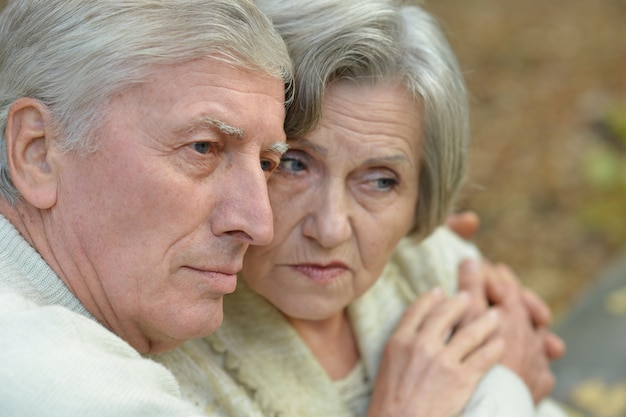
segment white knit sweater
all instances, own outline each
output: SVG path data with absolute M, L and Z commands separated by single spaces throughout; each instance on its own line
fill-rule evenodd
M 347 404 L 336 384 L 331 381 L 308 348 L 275 308 L 248 288 L 241 280 L 236 292 L 224 298 L 225 317 L 223 325 L 216 333 L 205 339 L 189 341 L 180 348 L 154 358 L 170 368 L 181 384 L 182 395 L 195 403 L 199 410 L 209 415 L 228 417 L 362 417 L 355 410 L 367 408 Z M 461 241 L 445 229 L 440 229 L 424 243 L 418 244 L 407 239 L 401 243 L 381 277 L 370 290 L 349 306 L 349 313 L 358 341 L 367 380 L 373 384 L 384 346 L 406 306 L 425 290 L 439 284 L 450 293 L 456 289 L 458 263 L 462 258 L 479 256 L 475 249 Z M 498 366 L 488 373 L 479 385 L 465 411 L 464 417 L 517 417 L 538 415 L 533 405 L 529 391 L 517 376 L 504 368 Z M 539 413 L 542 417 L 553 416 L 566 416 L 557 408 L 553 407 Z
M 174 378 L 163 366 L 142 357 L 128 344 L 97 322 L 39 255 L 4 217 L 0 217 L 0 417 L 61 417 L 188 416 L 199 415 L 190 404 L 181 400 L 178 386 Z

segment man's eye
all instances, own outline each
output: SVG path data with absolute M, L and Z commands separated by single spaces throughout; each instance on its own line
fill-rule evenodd
M 275 169 L 276 165 L 273 161 L 269 160 L 261 160 L 260 162 L 262 170 L 266 172 L 271 172 Z
M 211 149 L 211 143 L 209 142 L 195 142 L 191 144 L 194 150 L 199 153 L 204 154 L 208 153 Z

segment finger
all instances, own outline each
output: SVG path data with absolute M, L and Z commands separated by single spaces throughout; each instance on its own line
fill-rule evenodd
M 487 260 L 482 260 L 481 269 L 484 279 L 486 296 L 489 304 L 494 305 L 502 303 L 506 295 L 506 289 L 492 264 Z
M 450 339 L 448 344 L 451 353 L 461 361 L 469 355 L 476 349 L 487 341 L 487 339 L 495 333 L 501 323 L 500 316 L 496 309 L 490 309 L 488 312 L 482 315 L 471 323 L 455 332 Z
M 399 322 L 396 328 L 396 333 L 400 336 L 414 337 L 415 331 L 424 320 L 427 315 L 435 306 L 444 301 L 445 297 L 443 290 L 439 287 L 435 287 L 421 296 L 408 307 Z
M 549 396 L 553 390 L 556 383 L 556 377 L 551 372 L 544 377 L 542 384 L 541 389 L 536 390 L 532 393 L 534 402 L 536 405 Z
M 473 351 L 464 359 L 464 364 L 473 369 L 482 373 L 487 371 L 498 363 L 504 355 L 505 349 L 505 343 L 503 339 L 499 337 L 495 337 L 487 340 L 486 343 Z
M 556 383 L 556 379 L 553 373 L 550 368 L 548 361 L 544 358 L 542 361 L 543 363 L 540 367 L 543 371 L 533 386 L 531 390 L 532 394 L 535 404 L 537 404 L 551 393 Z
M 488 281 L 497 282 L 497 286 L 499 287 L 500 295 L 496 297 L 491 295 L 489 299 L 493 304 L 504 304 L 509 301 L 520 302 L 520 298 L 521 286 L 517 278 L 509 267 L 503 264 L 497 264 L 495 265 L 491 265 L 487 270 L 486 274 Z
M 447 340 L 454 329 L 468 309 L 469 303 L 469 296 L 464 292 L 459 292 L 433 308 L 427 315 L 416 330 L 425 338 L 429 340 L 438 340 L 443 343 Z
M 486 296 L 485 281 L 482 271 L 481 261 L 468 259 L 463 261 L 459 267 L 459 290 L 468 293 L 470 300 L 470 305 L 467 312 L 463 317 L 459 325 L 463 326 L 472 321 L 485 312 L 488 308 L 488 304 Z
M 525 305 L 533 322 L 536 327 L 549 326 L 552 320 L 551 312 L 550 309 L 543 299 L 542 299 L 535 293 L 529 289 L 525 288 L 522 292 L 522 298 Z
M 464 239 L 470 239 L 474 237 L 478 230 L 480 225 L 480 221 L 478 216 L 475 212 L 469 211 L 459 213 L 451 214 L 446 218 L 446 224 L 451 230 Z
M 481 265 L 481 261 L 473 259 L 464 259 L 459 265 L 458 271 L 459 273 L 459 290 L 465 291 L 471 295 L 478 294 L 482 296 L 484 293 L 484 280 Z
M 553 333 L 546 330 L 544 337 L 544 345 L 546 354 L 549 360 L 556 360 L 560 358 L 565 354 L 566 350 L 566 345 L 564 341 L 560 337 Z
M 494 265 L 494 269 L 497 276 L 502 280 L 509 283 L 513 282 L 519 285 L 519 280 L 514 272 L 509 265 L 503 263 L 499 263 Z

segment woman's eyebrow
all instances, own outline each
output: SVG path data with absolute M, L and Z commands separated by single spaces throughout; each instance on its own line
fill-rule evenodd
M 364 162 L 368 165 L 372 165 L 384 162 L 394 162 L 394 163 L 398 162 L 407 163 L 411 165 L 409 158 L 405 155 L 401 154 L 397 154 L 395 155 L 385 156 L 369 158 Z
M 325 157 L 328 156 L 328 149 L 324 147 L 319 145 L 308 139 L 304 138 L 296 138 L 288 140 L 288 144 L 290 142 L 304 148 L 310 149 L 321 155 Z

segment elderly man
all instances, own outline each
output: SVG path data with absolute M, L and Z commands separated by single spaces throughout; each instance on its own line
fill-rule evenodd
M 0 15 L 0 125 L 2 129 L 0 175 L 0 416 L 84 416 L 193 415 L 192 409 L 179 398 L 177 383 L 167 370 L 140 355 L 172 349 L 187 339 L 208 335 L 222 323 L 222 295 L 233 292 L 245 249 L 251 244 L 267 244 L 273 237 L 272 218 L 265 180 L 278 165 L 284 145 L 285 84 L 291 82 L 291 66 L 285 46 L 268 21 L 248 0 L 114 0 L 100 1 L 62 0 L 13 0 Z

